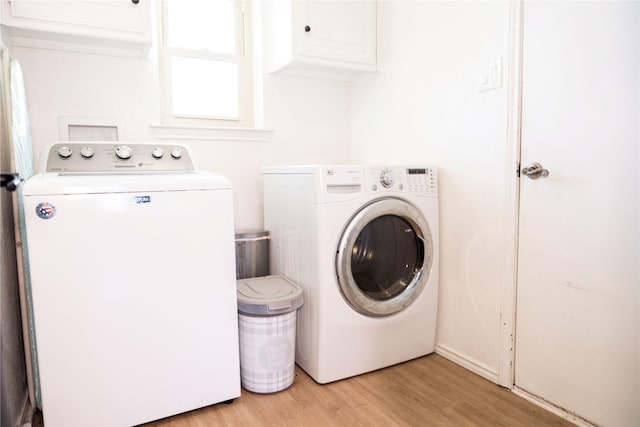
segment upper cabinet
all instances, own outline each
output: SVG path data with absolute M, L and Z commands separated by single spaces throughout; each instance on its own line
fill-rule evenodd
M 151 45 L 151 0 L 1 0 L 2 12 L 2 23 L 9 36 L 8 45 L 47 48 L 126 56 L 135 56 L 146 57 Z
M 377 67 L 376 4 L 375 0 L 328 0 L 306 1 L 272 0 L 265 3 L 265 27 L 267 43 L 267 66 L 269 72 L 284 71 L 299 74 L 343 79 L 355 73 L 376 71 Z

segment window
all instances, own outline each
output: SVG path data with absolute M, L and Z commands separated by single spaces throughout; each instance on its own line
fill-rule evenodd
M 240 0 L 160 0 L 160 77 L 163 123 L 170 125 L 241 127 L 251 127 L 253 123 L 252 88 L 249 2 Z

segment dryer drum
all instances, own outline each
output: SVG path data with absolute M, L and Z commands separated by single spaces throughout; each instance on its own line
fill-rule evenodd
M 374 201 L 364 206 L 349 222 L 343 232 L 337 249 L 336 268 L 338 283 L 344 298 L 356 311 L 369 316 L 386 316 L 399 312 L 416 300 L 427 283 L 431 270 L 433 258 L 433 246 L 431 234 L 428 224 L 418 209 L 406 201 L 393 198 L 382 198 Z

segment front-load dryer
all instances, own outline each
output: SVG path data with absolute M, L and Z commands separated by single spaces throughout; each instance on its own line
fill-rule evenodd
M 271 234 L 271 272 L 291 278 L 303 288 L 305 303 L 298 313 L 296 363 L 319 383 L 326 383 L 368 372 L 428 354 L 434 351 L 438 289 L 438 257 L 439 227 L 437 178 L 437 169 L 424 166 L 369 167 L 365 166 L 287 166 L 263 168 L 264 198 L 264 226 Z

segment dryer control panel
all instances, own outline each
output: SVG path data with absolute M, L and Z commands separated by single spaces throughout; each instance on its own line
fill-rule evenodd
M 437 195 L 437 169 L 423 166 L 410 167 L 402 166 L 394 166 L 392 167 L 373 167 L 367 169 L 366 174 L 367 190 L 371 193 L 383 193 L 389 191 L 396 191 L 407 192 L 417 195 Z
M 182 172 L 195 170 L 189 151 L 184 145 L 151 144 L 137 143 L 133 144 L 108 142 L 92 142 L 67 142 L 55 144 L 51 146 L 46 158 L 46 172 L 69 173 L 134 173 L 157 172 Z

